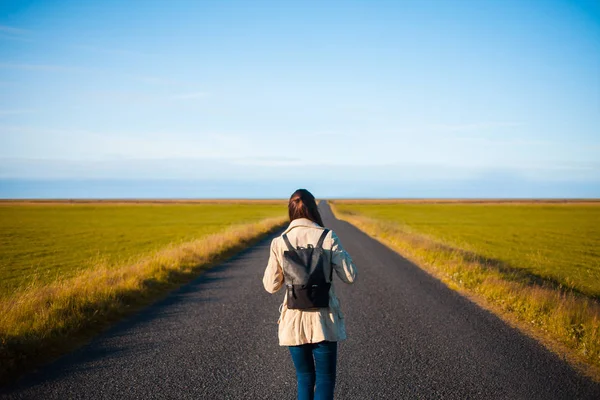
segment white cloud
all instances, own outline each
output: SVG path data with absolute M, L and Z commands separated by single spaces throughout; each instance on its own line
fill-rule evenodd
M 160 100 L 160 97 L 149 92 L 129 90 L 109 90 L 99 90 L 91 91 L 85 94 L 88 97 L 95 100 L 106 101 L 112 103 L 129 103 L 150 102 Z
M 35 111 L 31 109 L 3 109 L 5 110 L 0 109 L 0 117 L 7 116 L 7 115 L 24 114 L 31 113 Z
M 23 29 L 5 25 L 0 25 L 0 32 L 3 33 L 13 35 L 25 35 L 31 33 L 31 31 Z
M 149 75 L 131 75 L 127 74 L 125 76 L 139 82 L 150 85 L 167 86 L 184 86 L 188 88 L 191 87 L 198 87 L 199 85 L 198 81 L 193 81 L 174 79 L 170 77 L 157 76 Z
M 205 92 L 197 91 L 199 92 L 186 93 L 174 95 L 169 98 L 172 100 L 191 100 L 204 98 L 209 94 Z
M 272 157 L 265 156 L 261 157 L 249 157 L 237 158 L 230 160 L 234 165 L 249 166 L 262 166 L 266 167 L 273 166 L 273 167 L 278 166 L 304 166 L 310 164 L 307 160 L 303 160 L 299 158 L 283 157 Z
M 487 137 L 465 136 L 454 136 L 450 139 L 453 141 L 457 141 L 470 142 L 474 144 L 480 144 L 490 146 L 498 145 L 519 146 L 549 146 L 556 145 L 556 143 L 550 140 L 530 139 L 514 137 L 513 138 L 500 136 L 498 137 Z
M 81 71 L 82 69 L 77 67 L 56 65 L 42 64 L 30 64 L 12 63 L 0 62 L 0 68 L 11 69 L 38 71 L 63 72 L 68 72 Z
M 435 131 L 450 132 L 455 132 L 476 131 L 487 130 L 499 128 L 514 127 L 518 127 L 523 124 L 516 122 L 481 122 L 479 123 L 451 124 L 432 124 L 428 126 L 428 128 Z
M 95 99 L 106 101 L 115 102 L 173 102 L 200 99 L 206 97 L 208 94 L 204 92 L 199 92 L 179 94 L 166 94 L 159 91 L 152 90 L 138 91 L 128 90 L 130 91 L 116 90 L 97 90 L 89 92 L 88 95 Z
M 5 25 L 0 25 L 0 39 L 16 40 L 21 41 L 28 41 L 32 40 L 28 37 L 31 33 L 31 31 L 24 29 L 14 27 Z
M 257 155 L 259 150 L 249 138 L 239 135 L 184 132 L 152 132 L 132 133 L 115 131 L 107 132 L 96 132 L 83 129 L 59 129 L 39 128 L 28 126 L 0 126 L 0 136 L 3 142 L 0 146 L 0 157 L 60 158 L 74 160 L 104 160 L 114 158 L 138 159 L 191 158 L 203 157 L 227 159 Z
M 113 48 L 108 48 L 82 44 L 70 46 L 75 49 L 83 50 L 112 55 L 131 56 L 149 56 L 152 54 L 137 52 L 139 51 L 134 51 L 125 49 Z

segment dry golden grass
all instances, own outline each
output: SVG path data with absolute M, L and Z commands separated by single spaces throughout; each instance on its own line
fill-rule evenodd
M 96 199 L 71 199 L 67 200 L 61 199 L 0 199 L 0 205 L 24 205 L 65 204 L 77 204 L 100 205 L 104 204 L 111 205 L 116 205 L 120 204 L 127 205 L 133 205 L 138 204 L 143 205 L 156 204 L 158 205 L 163 204 L 167 205 L 178 204 L 279 204 L 287 205 L 287 200 L 275 199 L 163 199 Z
M 600 382 L 600 304 L 591 298 L 558 288 L 554 283 L 532 278 L 515 269 L 505 269 L 493 264 L 486 264 L 485 259 L 474 253 L 454 248 L 439 242 L 428 236 L 404 230 L 399 225 L 358 215 L 340 213 L 332 203 L 332 209 L 338 218 L 348 221 L 373 237 L 397 251 L 445 283 L 451 288 L 464 294 L 482 306 L 498 314 L 508 322 L 540 341 L 548 348 L 566 359 L 582 372 Z
M 234 226 L 224 232 L 206 236 L 200 239 L 176 245 L 157 251 L 136 263 L 118 267 L 100 264 L 71 278 L 48 283 L 33 283 L 15 293 L 0 298 L 0 380 L 5 383 L 27 369 L 66 351 L 83 342 L 113 321 L 152 301 L 183 282 L 188 281 L 202 270 L 248 245 L 285 224 L 286 219 L 282 217 L 265 219 L 257 223 Z
M 600 199 L 488 199 L 437 199 L 433 198 L 415 199 L 371 199 L 330 199 L 330 201 L 342 204 L 507 204 L 567 204 L 596 204 L 600 203 Z

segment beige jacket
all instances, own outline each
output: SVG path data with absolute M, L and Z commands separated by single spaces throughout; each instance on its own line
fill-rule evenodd
M 329 307 L 310 311 L 291 309 L 287 309 L 287 290 L 280 308 L 279 326 L 278 333 L 280 346 L 290 346 L 323 341 L 340 341 L 346 339 L 346 333 L 344 320 L 339 301 L 335 294 L 333 281 L 329 293 Z M 346 283 L 353 283 L 357 275 L 357 270 L 350 256 L 342 247 L 336 234 L 331 230 L 326 236 L 323 245 L 327 259 L 332 261 L 331 265 L 339 278 Z M 275 293 L 285 284 L 282 266 L 283 252 L 288 249 L 283 239 L 280 235 L 271 241 L 270 257 L 264 274 L 263 281 L 264 288 L 270 293 Z M 306 218 L 300 218 L 292 221 L 285 232 L 294 248 L 300 245 L 316 244 L 324 228 Z M 328 277 L 330 263 L 326 261 L 325 272 Z

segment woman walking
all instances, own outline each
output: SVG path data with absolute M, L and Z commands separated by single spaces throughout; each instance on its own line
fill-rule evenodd
M 314 196 L 305 189 L 299 189 L 291 195 L 288 206 L 290 224 L 283 234 L 272 241 L 269 261 L 264 274 L 263 281 L 264 288 L 270 293 L 274 293 L 285 286 L 285 294 L 283 303 L 280 307 L 279 327 L 278 331 L 279 345 L 288 347 L 296 370 L 297 382 L 297 395 L 299 400 L 315 399 L 320 400 L 333 399 L 336 375 L 337 353 L 337 342 L 346 339 L 344 319 L 332 282 L 333 272 L 345 283 L 354 283 L 357 273 L 356 268 L 350 256 L 343 248 L 336 234 L 324 227 Z

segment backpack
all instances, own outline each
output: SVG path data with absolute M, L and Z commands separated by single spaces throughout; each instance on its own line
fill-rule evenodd
M 299 247 L 295 250 L 285 233 L 283 238 L 289 250 L 283 252 L 283 263 L 282 267 L 286 283 L 287 297 L 287 307 L 290 309 L 298 309 L 327 308 L 329 305 L 329 291 L 331 284 L 333 270 L 332 265 L 330 269 L 329 281 L 326 280 L 324 268 L 326 260 L 322 246 L 325 238 L 329 230 L 325 229 L 314 247 L 310 244 L 305 247 Z

